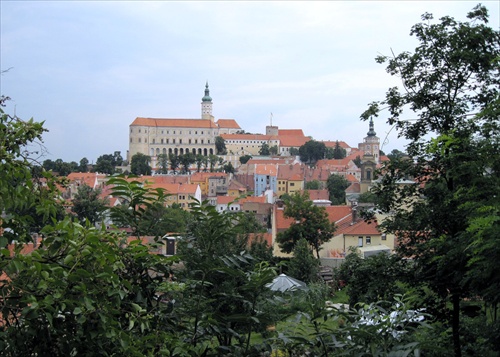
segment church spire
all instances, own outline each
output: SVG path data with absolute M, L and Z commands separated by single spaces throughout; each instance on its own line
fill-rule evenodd
M 370 117 L 369 130 L 367 134 L 367 136 L 371 137 L 376 136 L 376 132 L 374 130 L 374 125 L 372 117 L 371 119 Z
M 210 97 L 209 90 L 208 80 L 207 80 L 205 88 L 205 94 L 203 98 L 202 99 L 201 107 L 202 111 L 202 119 L 209 119 L 213 120 L 212 111 L 212 98 Z

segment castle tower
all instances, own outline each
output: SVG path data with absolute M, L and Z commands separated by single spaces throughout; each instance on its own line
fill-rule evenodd
M 205 90 L 205 94 L 203 98 L 202 99 L 201 107 L 202 113 L 202 119 L 209 119 L 213 121 L 215 119 L 212 115 L 212 99 L 209 94 L 209 89 L 208 80 L 206 83 Z
M 374 128 L 373 118 L 370 118 L 369 129 L 366 137 L 364 138 L 363 143 L 358 144 L 358 148 L 365 154 L 372 156 L 376 164 L 380 163 L 379 162 L 380 156 L 380 139 L 376 135 Z

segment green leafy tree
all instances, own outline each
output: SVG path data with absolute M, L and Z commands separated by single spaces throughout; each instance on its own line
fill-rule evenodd
M 371 191 L 367 191 L 367 192 L 360 194 L 360 196 L 358 198 L 358 202 L 361 203 L 373 203 L 375 204 L 377 200 L 377 196 L 373 193 Z
M 316 180 L 312 180 L 305 183 L 305 189 L 310 190 L 318 190 L 321 188 L 322 184 L 320 181 Z
M 292 252 L 299 240 L 303 238 L 307 241 L 310 246 L 316 253 L 318 258 L 321 245 L 329 241 L 332 237 L 336 228 L 334 223 L 330 222 L 327 213 L 323 207 L 315 206 L 309 198 L 308 192 L 296 192 L 287 199 L 285 203 L 284 216 L 288 218 L 293 218 L 294 222 L 286 231 L 278 233 L 277 240 L 282 251 L 288 253 Z
M 179 156 L 173 153 L 169 154 L 170 169 L 175 173 L 178 168 L 179 168 L 180 164 L 180 160 Z
M 226 155 L 227 153 L 226 144 L 225 146 L 225 141 L 221 136 L 217 136 L 215 139 L 215 143 L 216 153 L 218 155 Z
M 394 160 L 403 158 L 406 154 L 403 152 L 397 149 L 393 149 L 387 156 L 389 159 Z
M 230 161 L 229 163 L 228 163 L 224 165 L 223 166 L 223 171 L 226 173 L 234 173 L 236 171 L 232 164 L 231 163 Z
M 498 175 L 500 158 L 498 142 L 499 93 L 500 83 L 498 60 L 500 56 L 500 36 L 498 31 L 487 26 L 488 14 L 486 7 L 478 5 L 467 15 L 471 22 L 459 22 L 447 15 L 435 23 L 431 14 L 423 14 L 421 23 L 414 25 L 411 32 L 420 43 L 413 53 L 407 52 L 389 57 L 380 55 L 376 60 L 380 63 L 387 63 L 387 72 L 400 78 L 405 89 L 402 93 L 397 87 L 388 89 L 385 100 L 371 104 L 361 118 L 365 119 L 377 114 L 383 105 L 389 109 L 388 123 L 396 128 L 400 136 L 408 140 L 407 150 L 408 158 L 391 160 L 383 169 L 385 173 L 379 186 L 374 191 L 379 197 L 379 208 L 392 214 L 382 225 L 387 232 L 395 232 L 402 238 L 398 250 L 401 255 L 413 258 L 416 278 L 425 283 L 443 299 L 449 299 L 451 311 L 442 311 L 452 329 L 454 356 L 462 355 L 460 308 L 461 299 L 473 295 L 498 302 L 499 286 L 483 280 L 488 274 L 474 275 L 486 266 L 498 267 L 498 260 L 482 249 L 484 242 L 498 242 L 497 236 L 487 227 L 499 225 L 494 215 L 499 206 Z M 419 120 L 409 121 L 401 118 L 408 107 L 417 113 Z M 402 187 L 398 182 L 409 177 L 415 179 L 415 184 Z
M 241 164 L 245 164 L 253 157 L 250 155 L 244 155 L 240 157 L 239 160 Z
M 81 159 L 79 165 L 78 170 L 83 173 L 88 172 L 88 168 L 89 162 L 87 158 L 85 157 Z
M 198 154 L 197 154 L 195 158 L 196 168 L 197 168 L 197 172 L 200 172 L 206 158 L 204 155 Z
M 269 151 L 270 155 L 278 155 L 278 150 L 279 150 L 277 145 L 275 145 L 271 147 L 270 146 Z
M 188 231 L 187 238 L 178 242 L 178 255 L 185 265 L 185 270 L 180 273 L 180 279 L 188 279 L 190 285 L 185 293 L 193 296 L 193 300 L 184 306 L 194 328 L 191 332 L 190 342 L 195 346 L 216 337 L 219 348 L 218 354 L 240 351 L 240 355 L 249 355 L 251 332 L 259 331 L 269 322 L 269 318 L 258 307 L 259 301 L 266 291 L 265 285 L 271 282 L 276 272 L 264 263 L 254 264 L 254 259 L 244 251 L 247 243 L 235 230 L 235 215 L 227 212 L 219 212 L 212 206 L 197 203 L 191 206 L 194 220 Z M 212 331 L 209 335 L 205 331 Z
M 219 157 L 217 155 L 211 154 L 210 156 L 209 154 L 208 160 L 210 168 L 210 172 L 214 172 L 215 171 L 215 167 L 219 161 Z
M 313 140 L 310 140 L 300 147 L 299 150 L 300 160 L 305 163 L 311 166 L 315 165 L 317 161 L 325 158 L 326 151 L 326 147 L 324 143 Z
M 161 174 L 168 174 L 169 168 L 169 162 L 168 155 L 166 154 L 159 154 L 158 156 L 157 154 L 158 164 L 158 173 Z
M 356 159 L 353 159 L 354 164 L 359 168 L 361 167 L 361 165 L 362 161 L 360 156 L 359 155 L 354 158 Z
M 291 148 L 290 149 L 290 155 L 292 156 L 296 156 L 300 155 L 299 151 L 300 150 L 294 147 L 293 147 Z
M 307 239 L 301 238 L 294 247 L 293 252 L 293 257 L 290 261 L 288 267 L 288 274 L 293 277 L 306 283 L 316 282 L 318 281 L 319 265 L 319 260 L 314 257 Z
M 94 189 L 86 185 L 83 185 L 78 187 L 77 193 L 72 201 L 72 212 L 76 214 L 81 223 L 87 220 L 92 224 L 98 223 L 103 218 L 103 214 L 107 209 L 108 200 L 99 197 L 103 191 L 99 188 Z
M 346 199 L 346 195 L 345 191 L 350 185 L 349 181 L 345 177 L 335 174 L 333 174 L 328 177 L 327 182 L 327 188 L 329 192 L 329 198 L 333 205 L 340 205 L 345 204 Z
M 150 165 L 151 159 L 151 157 L 143 154 L 141 153 L 137 153 L 131 157 L 131 173 L 134 175 L 151 175 L 152 171 L 152 169 Z
M 182 166 L 182 172 L 185 174 L 189 174 L 190 172 L 190 166 L 194 163 L 195 163 L 196 158 L 195 157 L 192 153 L 188 152 L 188 153 L 179 156 L 179 159 Z
M 346 150 L 340 146 L 339 142 L 337 140 L 333 152 L 333 159 L 342 159 L 346 157 Z
M 264 142 L 261 146 L 259 150 L 259 155 L 265 156 L 269 156 L 271 154 L 270 152 L 270 148 L 268 143 Z
M 114 156 L 111 154 L 106 154 L 98 157 L 96 163 L 93 168 L 94 172 L 104 173 L 109 175 L 114 174 L 115 171 L 113 163 L 114 163 Z

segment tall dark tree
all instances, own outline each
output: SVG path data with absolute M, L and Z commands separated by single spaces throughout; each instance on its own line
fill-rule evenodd
M 346 157 L 346 150 L 340 146 L 339 142 L 337 140 L 333 152 L 333 158 L 336 159 L 342 159 Z
M 250 155 L 244 155 L 240 157 L 239 160 L 241 164 L 245 164 L 253 157 Z
M 259 155 L 265 156 L 269 156 L 271 154 L 270 152 L 270 148 L 268 143 L 264 142 L 261 146 L 259 150 Z
M 190 172 L 190 166 L 194 163 L 196 159 L 194 155 L 192 153 L 188 152 L 188 153 L 179 156 L 180 162 L 182 166 L 182 172 L 186 174 L 189 174 Z
M 307 239 L 301 238 L 294 247 L 293 252 L 293 257 L 290 261 L 288 267 L 288 275 L 293 277 L 306 283 L 317 282 L 319 277 L 318 277 L 320 261 L 314 257 Z
M 175 173 L 177 169 L 178 169 L 180 164 L 180 160 L 179 156 L 173 153 L 170 153 L 169 155 L 170 169 Z
M 333 174 L 328 177 L 327 182 L 327 188 L 329 192 L 329 198 L 333 205 L 342 205 L 346 203 L 346 195 L 345 190 L 350 186 L 350 182 L 343 176 L 335 174 Z
M 218 155 L 225 155 L 227 152 L 225 141 L 221 136 L 217 136 L 215 139 L 215 143 L 216 153 Z
M 311 166 L 315 165 L 317 161 L 325 158 L 326 148 L 325 144 L 314 140 L 310 140 L 303 145 L 299 149 L 299 153 L 301 161 Z
M 79 167 L 78 166 L 79 171 L 84 173 L 87 172 L 88 172 L 88 168 L 89 160 L 85 157 L 80 160 Z
M 161 174 L 168 174 L 169 168 L 168 154 L 160 154 L 158 156 L 157 154 L 158 162 L 158 173 Z
M 371 104 L 361 118 L 366 119 L 379 113 L 379 107 L 387 107 L 389 111 L 388 123 L 396 128 L 400 136 L 408 139 L 407 158 L 390 160 L 383 169 L 384 175 L 380 184 L 374 191 L 378 196 L 378 204 L 383 211 L 393 213 L 382 224 L 384 229 L 400 235 L 399 254 L 413 258 L 414 270 L 418 280 L 427 283 L 440 297 L 451 301 L 451 312 L 447 314 L 453 333 L 454 356 L 462 356 L 461 342 L 460 303 L 463 297 L 480 296 L 493 304 L 499 302 L 500 288 L 498 276 L 491 275 L 493 269 L 487 269 L 487 273 L 481 272 L 485 267 L 498 268 L 498 260 L 491 249 L 484 250 L 484 243 L 498 244 L 498 214 L 500 203 L 500 148 L 499 144 L 500 86 L 500 33 L 487 26 L 488 16 L 486 7 L 478 5 L 467 15 L 471 22 L 460 22 L 447 16 L 434 23 L 432 14 L 423 14 L 421 23 L 413 26 L 411 33 L 420 42 L 413 53 L 407 52 L 392 56 L 379 56 L 376 61 L 387 64 L 387 72 L 401 79 L 404 90 L 395 87 L 388 90 L 385 100 Z M 409 121 L 402 117 L 408 108 L 416 112 L 419 120 Z M 402 186 L 398 183 L 405 178 L 414 178 L 415 184 Z
M 150 156 L 145 155 L 141 153 L 136 153 L 138 154 L 133 155 L 131 159 L 131 173 L 135 175 L 151 175 L 152 171 L 152 169 L 150 165 L 151 160 Z
M 93 168 L 94 172 L 104 173 L 109 175 L 114 174 L 115 170 L 114 159 L 115 161 L 114 155 L 110 154 L 106 154 L 99 156 L 96 161 L 96 163 Z

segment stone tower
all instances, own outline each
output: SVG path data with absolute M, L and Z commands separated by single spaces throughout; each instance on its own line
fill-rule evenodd
M 376 135 L 374 128 L 373 118 L 370 118 L 369 129 L 367 136 L 364 138 L 363 143 L 358 144 L 358 147 L 362 153 L 367 154 L 372 156 L 376 164 L 378 164 L 380 159 L 380 139 Z
M 215 119 L 212 115 L 212 99 L 209 94 L 209 89 L 208 80 L 206 83 L 205 90 L 205 94 L 203 98 L 201 103 L 202 119 L 209 119 L 213 121 Z

